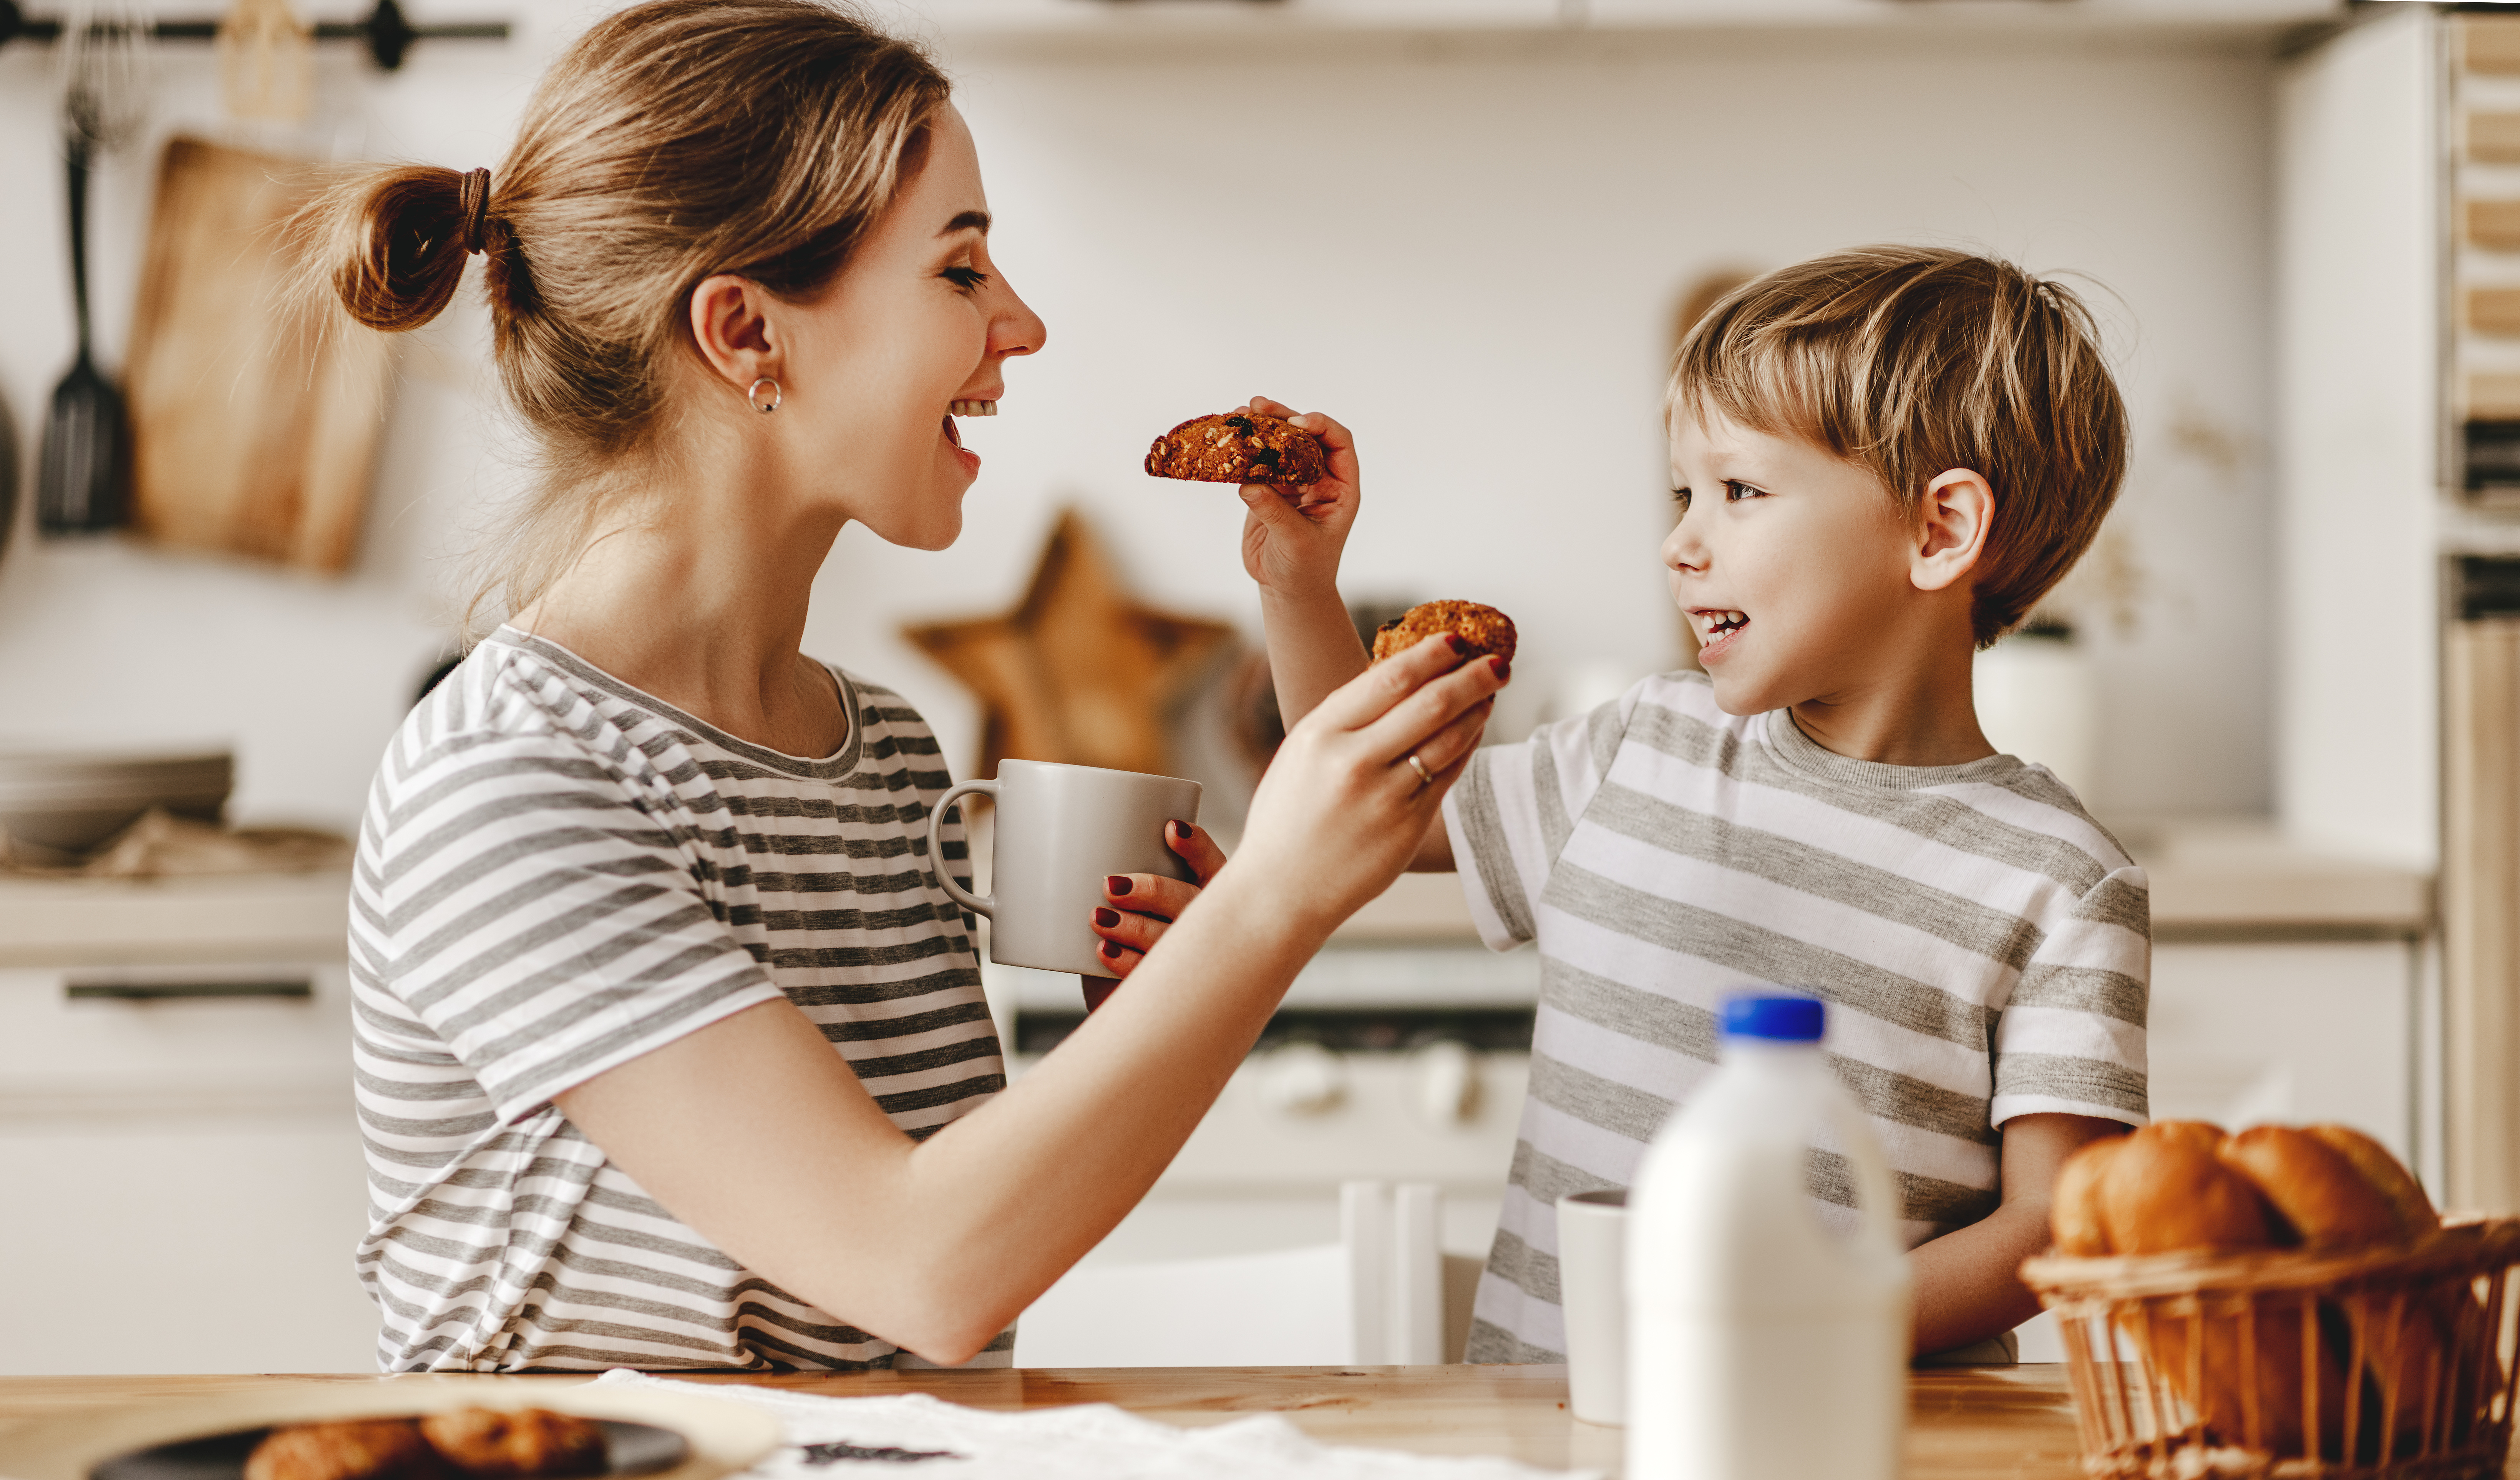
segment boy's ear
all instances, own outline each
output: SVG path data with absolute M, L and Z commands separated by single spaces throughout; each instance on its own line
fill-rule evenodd
M 1995 495 L 1987 480 L 1972 470 L 1955 469 L 1940 474 L 1927 485 L 1921 505 L 1911 568 L 1912 584 L 1921 591 L 1940 591 L 1967 581 L 1982 557 L 1995 514 Z
M 781 336 L 769 316 L 769 294 L 756 282 L 732 274 L 717 274 L 703 280 L 691 294 L 689 315 L 694 344 L 712 372 L 738 389 L 747 388 L 763 377 L 779 378 L 782 360 Z

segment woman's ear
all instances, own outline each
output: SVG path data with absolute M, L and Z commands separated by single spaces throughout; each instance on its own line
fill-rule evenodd
M 1973 470 L 1954 469 L 1939 475 L 1926 486 L 1911 566 L 1911 580 L 1917 590 L 1939 591 L 1964 581 L 1971 575 L 1983 555 L 1995 512 L 1995 496 L 1989 482 Z
M 741 392 L 762 377 L 779 378 L 782 356 L 781 337 L 769 317 L 769 296 L 759 283 L 730 273 L 708 277 L 694 289 L 690 301 L 690 328 L 701 357 L 718 377 Z

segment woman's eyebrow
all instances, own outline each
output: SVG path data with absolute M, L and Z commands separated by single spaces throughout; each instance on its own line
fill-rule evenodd
M 975 230 L 986 236 L 993 220 L 989 212 L 980 210 L 966 210 L 953 217 L 939 233 L 940 237 L 968 229 Z

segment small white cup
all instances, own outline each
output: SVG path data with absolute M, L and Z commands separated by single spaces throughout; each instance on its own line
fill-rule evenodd
M 1556 1202 L 1559 1289 L 1569 1370 L 1570 1403 L 1575 1418 L 1597 1424 L 1623 1425 L 1627 1399 L 1627 1322 L 1625 1281 L 1628 1193 L 1622 1188 L 1562 1195 Z

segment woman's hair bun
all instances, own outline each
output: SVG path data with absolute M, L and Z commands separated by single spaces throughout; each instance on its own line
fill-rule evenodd
M 319 260 L 328 264 L 333 288 L 350 316 L 373 329 L 393 332 L 415 329 L 432 319 L 452 298 L 468 259 L 465 174 L 449 168 L 405 164 L 379 170 L 340 184 L 312 208 L 319 217 Z

